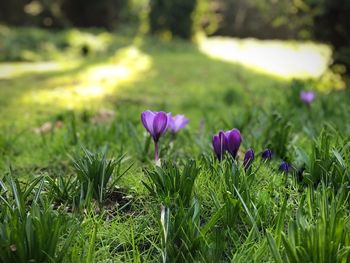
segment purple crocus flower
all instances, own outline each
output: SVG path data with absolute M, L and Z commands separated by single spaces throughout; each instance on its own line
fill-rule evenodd
M 287 162 L 283 161 L 282 162 L 279 167 L 279 170 L 282 172 L 288 173 L 288 172 L 290 168 L 289 164 Z
M 237 129 L 232 129 L 232 130 L 225 132 L 226 142 L 226 149 L 231 155 L 234 159 L 236 158 L 241 142 L 242 141 L 240 131 Z
M 212 141 L 213 148 L 216 155 L 220 162 L 223 158 L 223 154 L 224 155 L 226 148 L 226 137 L 224 132 L 222 131 L 219 132 L 219 133 L 213 136 Z
M 179 130 L 183 128 L 188 124 L 189 121 L 190 120 L 184 117 L 186 116 L 182 115 L 176 115 L 169 118 L 168 129 L 174 134 L 178 132 Z
M 301 91 L 300 94 L 300 98 L 302 102 L 309 106 L 310 106 L 313 101 L 315 98 L 315 93 L 311 91 Z
M 166 132 L 168 125 L 168 121 L 170 114 L 168 114 L 164 112 L 153 112 L 149 110 L 148 110 L 141 113 L 141 120 L 143 125 L 151 136 L 152 136 L 155 146 L 155 160 L 159 160 L 158 149 L 158 142 L 161 136 Z
M 267 148 L 268 149 L 265 149 L 262 153 L 261 158 L 264 160 L 271 160 L 272 158 L 272 152 L 271 150 Z
M 250 167 L 254 159 L 254 153 L 253 149 L 250 148 L 245 154 L 243 164 L 245 170 L 248 170 Z

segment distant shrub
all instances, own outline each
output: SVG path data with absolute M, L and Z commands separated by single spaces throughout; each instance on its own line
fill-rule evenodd
M 276 1 L 266 0 L 208 0 L 214 8 L 211 12 L 216 16 L 219 22 L 212 34 L 240 37 L 253 37 L 265 39 L 277 38 L 280 39 L 313 39 L 331 44 L 334 48 L 334 62 L 345 65 L 348 72 L 350 65 L 350 53 L 348 33 L 350 22 L 348 18 L 350 11 L 350 0 L 324 0 L 320 1 L 310 0 L 297 1 L 283 0 Z
M 16 25 L 17 24 L 22 23 L 25 18 L 25 16 L 24 7 L 27 1 L 23 0 L 14 0 L 12 1 L 0 1 L 0 22 L 5 22 L 7 23 Z
M 313 29 L 315 37 L 320 40 L 325 41 L 333 45 L 334 49 L 334 58 L 336 63 L 340 63 L 346 65 L 349 74 L 350 64 L 350 41 L 348 36 L 348 32 L 350 25 L 350 21 L 349 17 L 350 11 L 350 0 L 340 0 L 336 1 L 332 0 L 324 0 L 322 5 L 320 5 L 320 10 L 319 14 L 315 18 L 314 25 Z
M 29 27 L 19 28 L 9 27 L 0 25 L 0 61 L 38 61 L 59 59 L 64 53 L 64 56 L 88 56 L 100 55 L 107 51 L 112 41 L 114 40 L 113 35 L 101 30 L 78 30 L 74 29 L 58 31 L 49 31 L 37 28 L 27 28 Z
M 181 38 L 188 39 L 192 36 L 193 24 L 193 20 L 192 15 L 195 9 L 197 0 L 175 0 L 171 1 L 165 0 L 151 0 L 150 2 L 151 8 L 149 17 L 150 19 L 150 27 L 152 33 L 156 33 L 164 31 L 170 31 L 172 35 L 176 36 Z
M 39 0 L 35 1 L 21 0 L 14 0 L 12 1 L 0 1 L 0 22 L 11 25 L 18 26 L 35 26 L 51 28 L 61 28 L 69 26 L 86 27 L 103 27 L 109 29 L 113 29 L 123 20 L 130 19 L 125 17 L 133 12 L 129 6 L 129 0 L 101 0 L 97 1 L 91 0 Z
M 121 14 L 126 6 L 128 2 L 127 0 L 101 0 L 97 1 L 93 0 L 64 0 L 62 6 L 63 12 L 68 19 L 74 26 L 83 27 L 104 27 L 108 29 L 114 28 L 117 25 L 121 18 Z

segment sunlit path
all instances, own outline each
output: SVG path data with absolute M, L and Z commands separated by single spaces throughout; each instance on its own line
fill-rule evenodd
M 331 49 L 326 45 L 304 42 L 272 40 L 239 39 L 219 37 L 201 39 L 199 47 L 202 52 L 213 58 L 235 63 L 238 63 L 251 69 L 270 74 L 284 78 L 301 78 L 320 77 L 327 69 L 331 60 Z

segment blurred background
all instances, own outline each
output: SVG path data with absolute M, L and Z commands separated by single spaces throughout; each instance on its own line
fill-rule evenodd
M 268 103 L 267 92 L 271 98 L 293 79 L 311 80 L 309 88 L 327 91 L 346 88 L 350 64 L 350 0 L 98 0 L 1 0 L 0 5 L 0 86 L 3 119 L 16 116 L 20 122 L 32 120 L 63 108 L 89 108 L 90 101 L 122 105 L 137 104 L 143 107 L 167 108 L 171 110 L 186 109 L 192 110 L 191 105 L 199 109 L 198 114 L 216 104 L 218 97 L 227 106 L 239 101 L 239 106 Z
M 335 62 L 343 63 L 348 68 L 350 63 L 349 39 L 350 13 L 350 0 L 174 0 L 170 1 L 162 0 L 102 0 L 98 1 L 90 0 L 12 0 L 0 2 L 0 22 L 9 26 L 15 26 L 38 27 L 53 30 L 67 29 L 72 27 L 87 28 L 95 27 L 117 32 L 128 30 L 138 30 L 140 23 L 149 23 L 151 33 L 162 34 L 189 39 L 196 33 L 203 32 L 207 35 L 212 36 L 216 35 L 245 38 L 250 37 L 262 39 L 282 39 L 315 40 L 330 44 L 334 49 Z M 7 41 L 2 40 L 1 52 L 4 56 Z M 9 57 L 9 59 L 20 59 L 20 57 Z M 2 30 L 2 36 L 6 33 Z

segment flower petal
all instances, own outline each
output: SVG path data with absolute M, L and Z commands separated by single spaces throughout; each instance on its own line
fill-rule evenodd
M 213 136 L 212 141 L 214 151 L 218 159 L 221 161 L 226 150 L 225 143 L 226 139 L 225 134 L 223 131 L 220 131 L 219 133 Z
M 155 141 L 158 141 L 161 135 L 165 132 L 168 125 L 168 115 L 164 112 L 159 112 L 155 115 L 153 123 L 153 137 Z
M 272 158 L 272 152 L 271 150 L 267 148 L 267 149 L 264 150 L 262 154 L 261 158 L 265 160 L 271 160 Z
M 189 121 L 190 120 L 184 117 L 186 116 L 182 115 L 177 115 L 177 117 L 175 121 L 175 122 L 177 129 L 178 130 L 184 128 L 188 123 Z
M 232 129 L 231 131 L 227 131 L 225 134 L 226 140 L 226 150 L 230 153 L 233 158 L 236 158 L 241 142 L 241 135 L 238 129 Z
M 251 165 L 254 159 L 254 153 L 253 149 L 250 148 L 245 154 L 244 161 L 243 160 L 243 165 L 245 170 L 249 169 L 249 168 Z
M 141 113 L 141 120 L 143 125 L 149 133 L 153 136 L 153 123 L 155 115 L 155 112 L 148 110 Z
M 282 172 L 288 173 L 290 169 L 290 167 L 288 163 L 284 161 L 283 160 L 279 167 L 279 170 Z
M 224 131 L 220 131 L 218 135 L 220 140 L 220 147 L 223 154 L 227 149 L 227 138 Z
M 300 94 L 300 98 L 303 102 L 307 104 L 311 104 L 315 98 L 315 93 L 311 91 L 301 91 Z
M 183 128 L 188 124 L 189 120 L 183 115 L 176 115 L 171 118 L 168 126 L 169 130 L 174 133 L 178 132 L 179 130 Z
M 221 159 L 221 145 L 219 135 L 215 135 L 212 137 L 212 141 L 213 149 L 215 153 L 219 160 Z

